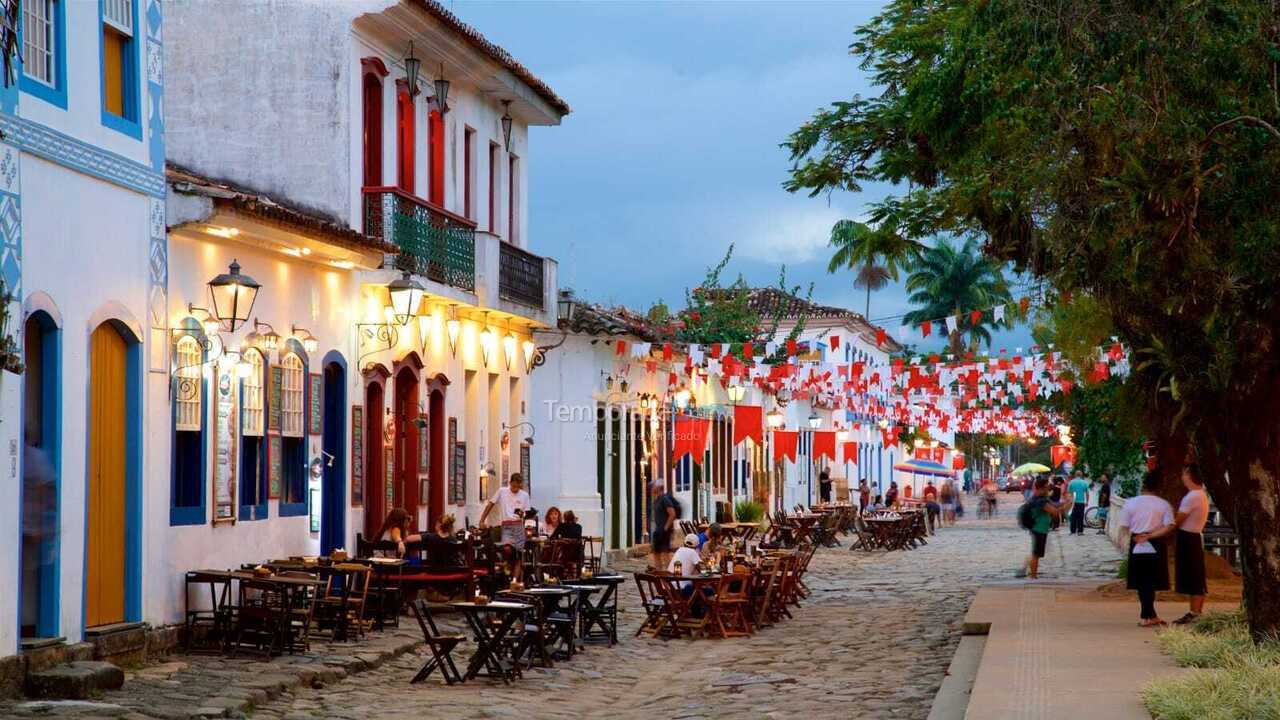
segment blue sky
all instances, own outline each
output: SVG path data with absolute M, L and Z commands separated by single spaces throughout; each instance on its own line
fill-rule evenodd
M 755 285 L 774 285 L 784 263 L 790 284 L 814 282 L 814 300 L 863 311 L 864 293 L 852 287 L 852 273 L 827 274 L 829 228 L 837 219 L 859 216 L 866 204 L 884 196 L 891 188 L 872 186 L 862 192 L 811 198 L 782 190 L 790 162 L 780 143 L 821 105 L 873 89 L 849 52 L 854 30 L 879 10 L 876 2 L 536 2 L 456 0 L 450 5 L 457 15 L 510 52 L 564 97 L 575 111 L 558 127 L 532 129 L 529 171 L 529 231 L 532 249 L 560 260 L 560 284 L 593 301 L 644 309 L 660 298 L 676 308 L 683 305 L 685 289 L 698 283 L 731 243 L 737 248 L 730 269 Z M 899 286 L 872 295 L 872 319 L 901 314 L 910 308 Z M 1025 330 L 998 334 L 997 347 L 1029 344 Z M 897 320 L 884 322 L 893 333 Z

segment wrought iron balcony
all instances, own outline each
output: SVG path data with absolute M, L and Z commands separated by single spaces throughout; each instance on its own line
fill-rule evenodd
M 499 296 L 503 299 L 543 310 L 544 300 L 544 259 L 506 242 L 500 242 L 499 267 Z
M 372 187 L 364 189 L 364 231 L 367 236 L 377 238 L 399 247 L 400 251 L 396 263 L 397 268 L 423 276 L 432 281 L 475 292 L 475 223 L 394 187 Z

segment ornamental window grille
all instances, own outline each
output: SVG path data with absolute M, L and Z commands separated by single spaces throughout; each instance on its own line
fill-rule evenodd
M 262 437 L 264 430 L 264 389 L 263 385 L 264 371 L 264 359 L 260 352 L 255 349 L 251 349 L 245 354 L 245 359 L 251 367 L 249 373 L 243 380 L 243 435 L 247 436 Z
M 177 369 L 175 373 L 176 390 L 175 429 L 179 431 L 192 431 L 199 432 L 202 428 L 201 404 L 202 400 L 203 351 L 198 341 L 192 336 L 183 336 L 177 340 L 175 350 Z
M 51 87 L 55 85 L 56 21 L 56 0 L 30 0 L 23 7 L 24 22 L 23 33 L 23 71 L 29 77 Z
M 304 433 L 304 379 L 305 373 L 303 363 L 297 354 L 288 352 L 283 361 L 281 402 L 282 435 L 288 437 L 302 437 Z
M 133 20 L 132 0 L 102 0 L 103 6 L 103 22 L 125 36 L 132 37 L 134 33 Z

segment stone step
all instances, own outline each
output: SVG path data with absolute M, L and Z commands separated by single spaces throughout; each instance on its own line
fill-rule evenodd
M 101 691 L 118 689 L 124 685 L 124 672 L 117 666 L 107 662 L 97 661 L 78 661 L 27 674 L 27 695 L 34 698 L 83 700 L 92 697 Z

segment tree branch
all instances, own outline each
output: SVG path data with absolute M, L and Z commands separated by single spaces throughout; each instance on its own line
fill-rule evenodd
M 1276 138 L 1280 140 L 1280 130 L 1262 119 L 1255 116 L 1242 115 L 1223 122 L 1216 125 L 1208 131 L 1202 144 L 1207 144 L 1213 135 L 1219 130 L 1231 125 L 1238 123 L 1242 123 L 1265 129 Z

